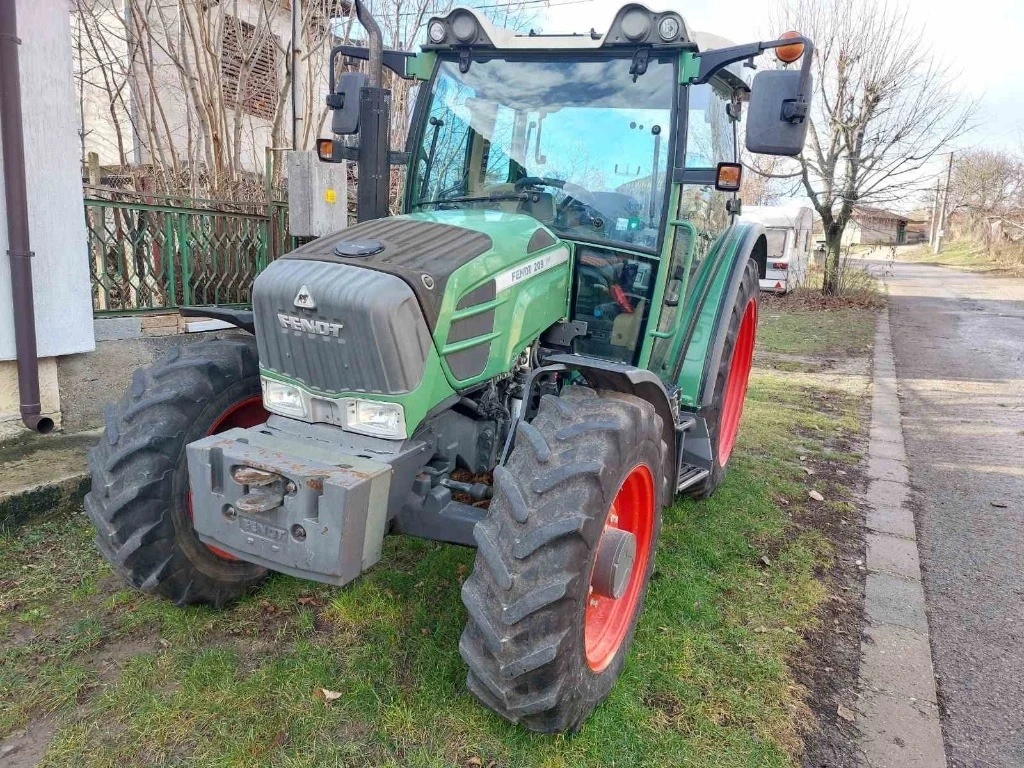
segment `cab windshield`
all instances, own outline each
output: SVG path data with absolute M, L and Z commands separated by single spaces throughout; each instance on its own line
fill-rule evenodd
M 454 61 L 441 61 L 433 83 L 421 141 L 416 154 L 410 199 L 412 210 L 483 208 L 530 214 L 563 236 L 574 239 L 614 243 L 650 252 L 657 248 L 665 200 L 675 74 L 672 58 L 651 56 L 646 73 L 636 78 L 630 74 L 631 56 L 564 60 L 553 58 L 474 58 L 465 74 Z

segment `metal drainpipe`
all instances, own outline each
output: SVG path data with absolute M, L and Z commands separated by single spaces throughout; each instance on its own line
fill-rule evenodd
M 18 48 L 21 40 L 17 37 L 15 0 L 0 0 L 0 140 L 2 147 L 12 297 L 21 417 L 27 428 L 45 434 L 54 428 L 53 420 L 41 414 L 40 396 L 31 263 L 24 150 Z

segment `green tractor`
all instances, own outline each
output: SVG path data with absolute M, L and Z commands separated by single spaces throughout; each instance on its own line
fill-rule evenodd
M 136 372 L 124 397 L 107 410 L 105 434 L 90 456 L 92 490 L 85 500 L 102 554 L 134 586 L 178 603 L 222 605 L 253 589 L 271 571 L 341 586 L 379 562 L 385 534 L 403 534 L 476 547 L 475 566 L 461 589 L 468 617 L 459 645 L 472 695 L 502 717 L 539 732 L 575 731 L 607 695 L 623 667 L 653 570 L 662 510 L 680 492 L 706 498 L 722 483 L 735 442 L 750 371 L 767 243 L 760 227 L 739 222 L 738 122 L 745 108 L 746 147 L 754 153 L 795 155 L 806 139 L 812 43 L 798 36 L 731 47 L 691 31 L 680 15 L 630 3 L 621 8 L 606 34 L 522 35 L 496 28 L 471 8 L 430 19 L 421 53 L 382 50 L 378 26 L 360 7 L 369 47 L 340 46 L 331 53 L 332 138 L 320 141 L 321 160 L 358 162 L 359 224 L 302 246 L 265 268 L 254 282 L 251 311 L 201 308 L 252 333 L 172 349 L 162 361 Z M 405 153 L 388 148 L 390 92 L 381 87 L 382 69 L 420 83 Z M 390 165 L 407 164 L 404 215 L 387 216 Z M 748 86 L 741 70 L 767 49 L 795 68 L 762 70 Z M 369 76 L 340 66 L 354 59 L 367 59 Z

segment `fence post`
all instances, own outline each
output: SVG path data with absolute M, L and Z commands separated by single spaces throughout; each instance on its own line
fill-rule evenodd
M 107 288 L 105 284 L 106 270 L 103 242 L 106 238 L 99 238 L 104 229 L 105 210 L 91 205 L 88 209 L 88 223 L 90 247 L 97 289 L 96 309 L 102 311 L 108 308 Z M 101 181 L 98 152 L 89 152 L 87 156 L 87 173 L 88 183 L 94 187 L 99 185 Z
M 182 274 L 182 287 L 183 293 L 182 306 L 191 306 L 192 302 L 191 271 L 191 254 L 185 222 L 185 215 L 179 212 L 178 217 L 178 228 L 179 246 L 181 254 Z

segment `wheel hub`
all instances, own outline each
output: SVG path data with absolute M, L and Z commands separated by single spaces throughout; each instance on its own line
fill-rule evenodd
M 653 539 L 656 496 L 653 475 L 647 465 L 639 464 L 629 472 L 611 504 L 598 545 L 590 580 L 587 606 L 584 615 L 584 642 L 587 665 L 595 672 L 601 672 L 614 660 L 624 642 L 638 609 L 647 573 Z
M 636 554 L 636 538 L 631 532 L 612 527 L 606 527 L 600 540 L 592 580 L 593 591 L 600 596 L 616 599 L 622 598 L 631 577 Z

